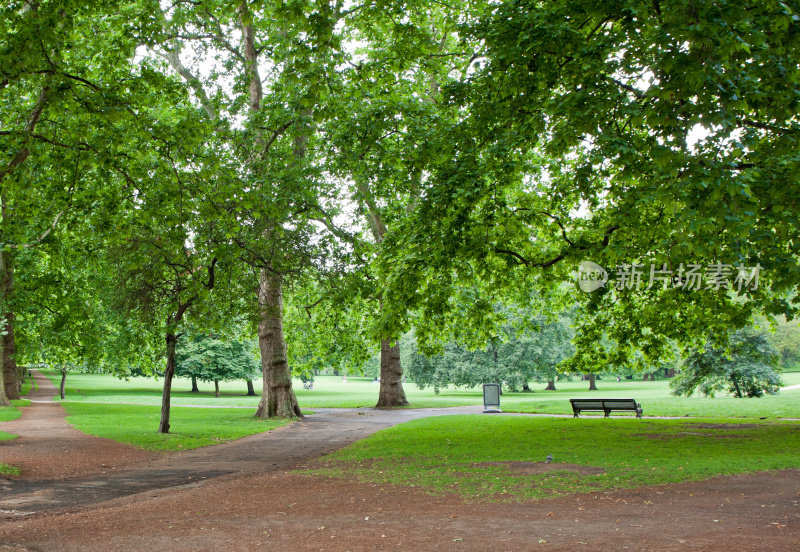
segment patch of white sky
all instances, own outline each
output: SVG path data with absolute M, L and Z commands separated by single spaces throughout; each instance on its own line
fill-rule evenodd
M 233 64 L 234 69 L 225 68 L 224 60 L 231 53 L 217 48 L 209 40 L 193 39 L 180 39 L 180 59 L 190 72 L 202 82 L 206 93 L 211 99 L 220 94 L 223 98 L 234 98 L 237 93 L 235 88 L 236 71 L 242 66 L 238 63 Z M 358 204 L 352 196 L 355 185 L 348 179 L 338 178 L 328 173 L 323 173 L 323 177 L 334 189 L 334 193 L 325 198 L 320 198 L 321 207 L 328 213 L 333 214 L 327 222 L 338 228 L 351 233 L 363 230 L 365 225 L 359 214 Z M 144 46 L 138 46 L 134 61 L 140 63 L 146 60 L 153 62 L 166 73 L 175 75 L 175 71 L 158 51 Z M 271 83 L 281 69 L 267 56 L 260 56 L 258 68 L 262 81 L 265 98 L 269 97 Z M 367 59 L 366 39 L 344 40 L 344 50 L 349 52 L 352 63 Z M 241 48 L 242 34 L 239 26 L 230 26 L 222 29 L 229 43 L 235 47 Z M 234 129 L 242 129 L 246 121 L 247 113 L 226 112 L 219 115 L 226 118 Z M 167 22 L 174 14 L 174 1 L 162 0 L 161 7 Z M 312 221 L 321 236 L 311 238 L 316 241 L 322 240 L 321 235 L 327 231 L 326 224 L 319 221 Z M 341 19 L 334 29 L 341 33 L 347 21 Z M 189 95 L 195 104 L 200 106 L 200 101 L 192 89 Z M 187 34 L 204 34 L 202 30 L 189 28 Z M 290 231 L 295 229 L 295 224 L 289 221 L 283 226 Z

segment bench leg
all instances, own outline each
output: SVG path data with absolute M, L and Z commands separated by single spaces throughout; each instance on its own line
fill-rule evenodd
M 608 410 L 605 410 L 604 413 L 605 411 L 605 415 L 604 417 L 608 418 L 610 416 L 610 412 L 612 411 Z

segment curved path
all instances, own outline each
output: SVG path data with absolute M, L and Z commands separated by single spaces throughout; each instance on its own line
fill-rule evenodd
M 123 466 L 154 459 L 161 455 L 112 441 L 88 435 L 76 430 L 65 420 L 66 412 L 61 404 L 52 400 L 58 391 L 49 378 L 38 372 L 34 372 L 34 379 L 38 387 L 24 398 L 31 400 L 31 406 L 23 407 L 21 419 L 0 423 L 0 430 L 19 435 L 17 439 L 0 442 L 0 461 L 21 469 L 25 479 L 46 480 L 92 474 L 104 470 L 112 470 Z
M 433 496 L 413 488 L 300 475 L 284 471 L 396 423 L 431 415 L 480 412 L 480 407 L 416 410 L 323 410 L 301 421 L 267 433 L 208 448 L 169 454 L 148 453 L 76 432 L 63 422 L 63 408 L 48 401 L 25 408 L 21 420 L 0 424 L 0 429 L 19 432 L 20 440 L 0 443 L 0 462 L 12 453 L 24 461 L 24 450 L 44 452 L 44 440 L 64 448 L 58 459 L 80 460 L 82 465 L 45 459 L 58 469 L 50 475 L 40 467 L 38 479 L 0 480 L 0 552 L 129 552 L 163 550 L 186 552 L 233 550 L 357 551 L 424 550 L 463 552 L 538 550 L 573 552 L 577 550 L 623 550 L 729 552 L 733 550 L 800 551 L 800 470 L 788 470 L 719 477 L 677 484 L 574 495 L 549 500 L 515 503 L 471 504 L 454 495 Z M 32 396 L 36 401 L 49 399 L 56 391 L 40 378 L 42 389 Z M 128 456 L 131 451 L 150 457 Z
M 415 419 L 436 415 L 480 413 L 481 406 L 448 408 L 380 410 L 374 409 L 315 409 L 315 414 L 281 428 L 222 444 L 183 452 L 154 453 L 84 434 L 72 428 L 64 419 L 64 408 L 51 398 L 58 392 L 48 378 L 38 373 L 34 373 L 39 389 L 30 395 L 32 406 L 24 407 L 21 419 L 0 424 L 0 430 L 20 435 L 17 440 L 0 442 L 0 461 L 22 468 L 25 479 L 0 479 L 0 510 L 30 513 L 45 510 L 80 507 L 139 493 L 197 484 L 202 480 L 232 474 L 261 474 L 300 467 L 307 461 L 334 451 L 384 428 Z

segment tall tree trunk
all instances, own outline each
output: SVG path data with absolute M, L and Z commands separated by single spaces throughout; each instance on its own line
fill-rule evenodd
M 276 417 L 283 418 L 302 417 L 300 409 L 293 389 L 290 369 L 287 357 L 287 349 L 283 333 L 282 316 L 282 284 L 280 276 L 266 269 L 261 269 L 258 298 L 260 313 L 258 328 L 259 347 L 261 355 L 263 384 L 261 399 L 255 417 L 264 418 Z
M 9 406 L 10 402 L 6 395 L 3 374 L 2 370 L 0 370 L 0 406 Z
M 526 380 L 523 384 L 522 389 L 523 392 L 533 392 L 533 391 L 530 387 L 528 382 Z
M 219 397 L 220 396 L 219 381 L 214 380 L 215 390 L 215 397 Z
M 158 432 L 165 434 L 169 432 L 170 425 L 169 421 L 170 415 L 170 407 L 171 389 L 175 366 L 175 352 L 177 340 L 177 336 L 169 331 L 166 335 L 167 358 L 162 395 L 162 403 L 161 414 Z
M 247 387 L 247 396 L 256 396 L 253 383 L 251 379 L 246 381 Z
M 402 369 L 400 357 L 399 341 L 394 344 L 388 339 L 383 339 L 381 343 L 380 372 L 380 386 L 379 397 L 376 407 L 391 407 L 404 406 L 409 404 L 404 392 L 402 384 Z
M 2 360 L 5 392 L 8 399 L 20 399 L 20 382 L 15 358 L 16 350 L 14 332 L 14 323 L 15 317 L 13 313 L 5 311 L 5 335 L 2 336 L 3 345 Z
M 199 389 L 197 384 L 197 380 L 195 375 L 191 375 L 191 386 L 192 384 L 191 392 L 194 393 L 199 393 Z
M 387 407 L 404 406 L 409 404 L 402 386 L 402 368 L 399 350 L 399 340 L 393 348 L 390 339 L 382 339 L 380 344 L 381 348 L 380 363 L 380 384 L 379 397 L 376 407 Z M 357 181 L 356 185 L 361 199 L 366 207 L 365 215 L 376 243 L 381 244 L 387 230 L 376 201 L 367 184 L 362 181 Z M 381 298 L 380 303 L 382 308 L 383 302 Z
M 262 366 L 262 396 L 256 414 L 260 418 L 279 417 L 283 418 L 302 417 L 292 386 L 291 373 L 288 361 L 282 323 L 282 285 L 281 276 L 268 267 L 261 268 L 258 289 L 259 312 L 258 335 Z M 251 15 L 247 0 L 242 0 L 237 8 L 241 24 L 244 59 L 244 69 L 248 84 L 249 107 L 251 111 L 259 110 L 264 95 L 258 68 L 258 55 Z M 293 155 L 295 162 L 305 156 L 305 135 L 302 131 L 295 139 Z M 268 230 L 265 234 L 265 239 L 270 239 Z
M 733 384 L 735 391 L 735 396 L 738 398 L 742 398 L 743 396 L 738 380 L 738 378 L 734 376 L 731 376 L 731 380 Z
M 162 407 L 158 433 L 168 433 L 170 426 L 169 420 L 170 416 L 170 409 L 171 391 L 172 383 L 175 372 L 176 350 L 176 346 L 179 335 L 175 335 L 175 329 L 181 321 L 185 313 L 194 301 L 198 299 L 199 295 L 195 294 L 184 302 L 177 301 L 177 309 L 167 320 L 166 341 L 166 349 L 167 357 L 162 395 Z M 216 256 L 207 268 L 208 274 L 208 282 L 203 284 L 207 289 L 211 290 L 214 286 L 215 277 L 214 268 L 217 262 Z
M 589 390 L 598 390 L 596 384 L 596 377 L 594 373 L 589 373 L 588 376 L 590 384 L 589 385 Z
M 545 390 L 554 391 L 556 390 L 555 381 L 553 380 L 548 380 Z
M 20 399 L 20 385 L 15 358 L 16 354 L 14 331 L 14 324 L 15 316 L 8 306 L 7 302 L 13 287 L 13 270 L 12 259 L 8 252 L 0 251 L 0 318 L 3 322 L 4 335 L 0 336 L 2 343 L 2 365 L 4 393 L 6 400 L 13 399 Z
M 60 397 L 63 401 L 66 397 L 65 395 L 66 389 L 66 383 L 67 371 L 66 367 L 62 367 L 61 373 L 60 390 Z

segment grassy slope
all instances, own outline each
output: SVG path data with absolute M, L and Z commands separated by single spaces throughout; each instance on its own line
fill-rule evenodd
M 170 434 L 157 434 L 160 412 L 158 407 L 144 406 L 63 403 L 68 415 L 67 420 L 75 427 L 83 432 L 151 450 L 186 450 L 215 444 L 270 430 L 288 424 L 289 420 L 257 420 L 249 410 L 237 409 L 208 409 L 172 407 L 170 414 Z
M 0 407 L 0 422 L 11 421 L 19 418 L 22 414 L 19 409 L 12 405 L 7 407 Z
M 242 409 L 207 409 L 173 408 L 171 412 L 171 433 L 166 435 L 158 434 L 157 429 L 161 408 L 153 406 L 133 406 L 113 404 L 87 404 L 64 402 L 69 422 L 78 429 L 86 433 L 119 441 L 150 450 L 186 450 L 215 444 L 270 430 L 285 425 L 289 421 L 281 420 L 256 420 L 251 411 Z M 85 376 L 96 386 L 93 393 L 105 393 L 105 399 L 113 398 L 120 385 L 126 383 L 107 376 Z M 13 406 L 0 409 L 0 421 L 16 420 L 22 413 Z M 15 474 L 17 469 L 0 463 L 0 474 Z M 15 435 L 0 431 L 0 440 L 14 439 Z M 14 401 L 15 406 L 26 406 L 30 401 Z M 23 393 L 29 392 L 31 385 L 23 385 Z
M 469 499 L 509 500 L 552 497 L 569 493 L 633 487 L 707 478 L 719 474 L 739 473 L 800 466 L 800 424 L 789 422 L 726 425 L 724 429 L 705 427 L 702 420 L 669 420 L 536 418 L 486 415 L 428 418 L 393 427 L 321 459 L 313 473 L 377 483 L 421 486 L 434 493 L 455 492 Z M 506 464 L 482 465 L 478 463 L 512 461 L 541 462 L 551 453 L 555 462 L 599 467 L 598 475 L 581 475 L 565 470 L 536 475 L 514 474 Z M 712 421 L 719 427 L 721 419 Z
M 680 398 L 669 395 L 668 381 L 655 382 L 602 380 L 598 382 L 599 392 L 588 392 L 586 381 L 558 382 L 558 391 L 542 391 L 541 386 L 533 393 L 505 393 L 501 400 L 501 408 L 507 412 L 531 412 L 571 414 L 568 398 L 591 397 L 633 397 L 643 404 L 645 415 L 656 416 L 751 417 L 800 417 L 800 389 L 782 392 L 778 395 L 755 399 L 736 399 L 729 397 L 706 398 L 702 397 Z M 75 402 L 160 404 L 161 382 L 151 378 L 134 378 L 126 382 L 107 375 L 69 374 L 67 381 L 67 401 Z M 377 399 L 378 385 L 363 378 L 350 377 L 344 384 L 340 377 L 321 376 L 316 379 L 314 390 L 304 390 L 299 382 L 295 380 L 295 389 L 302 408 L 341 407 L 373 407 Z M 213 397 L 213 385 L 201 384 L 202 394 L 191 393 L 189 380 L 176 377 L 173 387 L 172 405 L 188 404 L 256 407 L 259 397 L 245 397 L 244 382 L 221 383 L 222 397 Z M 408 398 L 414 407 L 441 407 L 482 404 L 481 389 L 462 390 L 446 389 L 435 395 L 431 389 L 420 390 L 411 382 L 405 385 Z M 800 384 L 800 373 L 791 373 L 783 375 L 787 385 Z M 49 374 L 57 383 L 57 374 Z
M 23 413 L 17 407 L 30 405 L 30 401 L 22 399 L 22 400 L 12 400 L 12 406 L 6 407 L 0 407 L 0 422 L 11 421 L 19 418 Z M 0 475 L 18 475 L 20 471 L 16 467 L 0 462 Z M 15 439 L 17 436 L 8 432 L 0 431 L 0 441 L 3 441 Z M 23 385 L 21 392 L 23 396 L 27 394 L 32 387 L 28 380 Z

